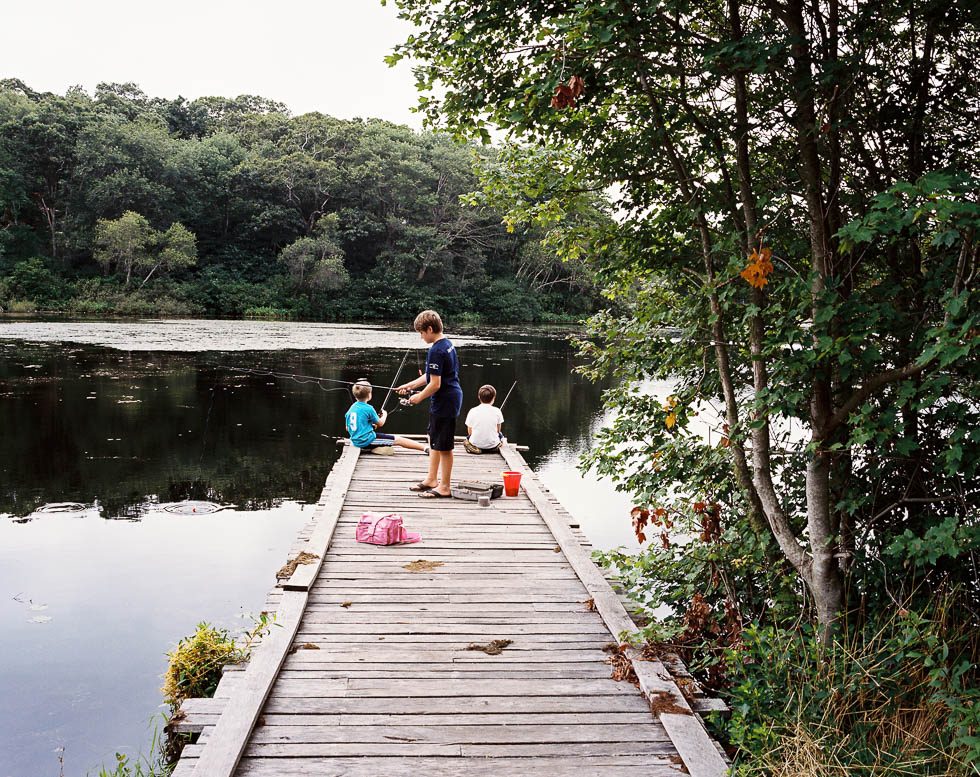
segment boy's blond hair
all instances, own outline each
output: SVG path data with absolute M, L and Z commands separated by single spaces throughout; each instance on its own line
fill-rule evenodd
M 442 333 L 443 329 L 443 323 L 439 314 L 433 310 L 424 310 L 414 319 L 414 331 L 421 332 L 426 329 L 430 329 L 437 334 Z
M 487 384 L 480 387 L 478 391 L 478 398 L 482 404 L 491 404 L 495 400 L 496 394 L 496 389 L 491 385 Z
M 372 396 L 372 386 L 367 380 L 362 378 L 357 381 L 352 387 L 352 393 L 355 399 L 359 401 L 364 401 L 368 399 Z

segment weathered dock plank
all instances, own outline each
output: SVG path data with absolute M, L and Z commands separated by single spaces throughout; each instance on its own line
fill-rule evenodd
M 348 447 L 331 473 L 317 506 L 314 523 L 305 528 L 292 551 L 313 554 L 313 563 L 300 565 L 268 599 L 278 608 L 277 623 L 244 671 L 226 672 L 215 700 L 189 700 L 180 730 L 202 732 L 200 743 L 186 748 L 177 772 L 183 777 L 435 775 L 659 776 L 685 771 L 700 777 L 719 777 L 726 771 L 723 759 L 663 665 L 631 655 L 643 689 L 611 679 L 608 648 L 615 649 L 619 633 L 636 629 L 609 584 L 590 559 L 569 516 L 539 484 L 512 445 L 502 457 L 457 454 L 455 474 L 458 479 L 497 480 L 503 468 L 524 471 L 524 489 L 519 497 L 498 499 L 488 508 L 457 500 L 422 500 L 407 490 L 424 471 L 425 460 L 417 453 L 399 450 L 391 458 L 360 454 Z M 356 523 L 363 511 L 401 513 L 408 529 L 422 532 L 422 543 L 393 547 L 366 546 L 353 541 Z M 669 698 L 668 712 L 652 713 L 650 703 Z

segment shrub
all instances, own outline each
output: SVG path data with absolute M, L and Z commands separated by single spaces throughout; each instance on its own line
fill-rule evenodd
M 821 645 L 800 595 L 799 580 L 774 553 L 765 534 L 754 532 L 735 505 L 704 501 L 691 504 L 689 510 L 634 510 L 635 529 L 652 542 L 638 554 L 613 551 L 597 554 L 599 561 L 616 568 L 621 584 L 650 620 L 641 631 L 653 653 L 678 652 L 702 684 L 728 701 L 732 717 L 712 724 L 735 758 L 736 774 L 781 777 L 848 777 L 852 775 L 970 775 L 967 764 L 980 762 L 980 671 L 980 637 L 974 615 L 975 585 L 952 586 L 948 570 L 936 567 L 948 558 L 968 566 L 979 536 L 975 524 L 950 520 L 920 540 L 908 532 L 892 545 L 891 554 L 947 583 L 925 584 L 900 607 L 876 597 L 857 598 L 849 630 L 838 632 L 830 646 Z M 707 483 L 712 478 L 708 468 L 699 474 Z
M 20 300 L 15 299 L 8 301 L 5 307 L 5 311 L 11 313 L 33 313 L 37 311 L 37 305 L 34 301 L 28 300 Z
M 905 608 L 865 624 L 853 633 L 840 635 L 828 649 L 810 632 L 753 625 L 745 630 L 739 645 L 727 651 L 731 685 L 727 695 L 733 714 L 723 730 L 737 750 L 738 775 L 765 774 L 777 777 L 846 777 L 850 775 L 965 775 L 971 773 L 968 765 L 980 762 L 980 696 L 973 657 L 977 637 L 967 629 L 951 626 L 955 597 L 934 601 L 920 613 Z
M 205 313 L 205 308 L 188 298 L 186 286 L 168 280 L 164 280 L 140 290 L 126 291 L 115 278 L 90 278 L 76 281 L 72 288 L 72 297 L 66 306 L 69 310 L 76 313 L 104 315 L 111 314 L 134 316 L 184 316 Z
M 44 259 L 40 257 L 35 257 L 15 264 L 7 283 L 8 293 L 12 298 L 28 300 L 42 305 L 59 300 L 63 297 L 65 289 L 62 280 L 46 266 Z
M 276 618 L 262 612 L 256 620 L 252 630 L 245 634 L 240 644 L 236 642 L 226 630 L 203 622 L 198 624 L 193 634 L 180 640 L 174 650 L 167 654 L 169 662 L 162 689 L 165 701 L 175 712 L 186 698 L 211 698 L 221 678 L 222 669 L 225 665 L 245 662 L 249 659 L 252 647 L 256 640 L 268 633 Z
M 211 698 L 221 678 L 224 665 L 244 662 L 247 657 L 225 630 L 206 623 L 199 623 L 194 634 L 180 640 L 174 650 L 168 653 L 169 665 L 165 675 L 163 688 L 164 700 L 173 710 L 177 710 L 186 698 Z
M 287 309 L 264 306 L 247 308 L 244 312 L 244 318 L 283 320 L 287 320 L 293 317 Z

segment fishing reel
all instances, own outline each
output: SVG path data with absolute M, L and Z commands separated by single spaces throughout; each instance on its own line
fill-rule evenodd
M 409 395 L 400 397 L 399 404 L 404 408 L 411 407 L 412 403 L 410 402 L 410 398 L 416 394 L 421 393 L 417 391 L 411 391 Z

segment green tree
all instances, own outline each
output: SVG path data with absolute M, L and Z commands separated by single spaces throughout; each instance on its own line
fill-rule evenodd
M 545 233 L 532 228 L 506 232 L 494 203 L 461 204 L 460 197 L 477 186 L 472 166 L 477 150 L 442 133 L 417 132 L 379 120 L 341 120 L 315 113 L 294 117 L 280 104 L 255 96 L 168 100 L 147 96 L 135 83 L 100 84 L 92 96 L 76 88 L 63 97 L 34 91 L 15 79 L 0 84 L 0 275 L 25 259 L 44 254 L 59 260 L 47 265 L 67 283 L 69 307 L 77 302 L 103 310 L 145 310 L 154 295 L 170 310 L 203 307 L 211 312 L 241 313 L 254 302 L 296 315 L 340 316 L 379 315 L 378 295 L 390 296 L 389 314 L 404 315 L 421 305 L 509 318 L 588 310 L 593 293 L 565 296 L 565 289 L 582 290 L 581 264 L 561 264 L 553 248 L 535 250 Z M 179 223 L 195 236 L 196 262 L 156 288 L 159 294 L 135 294 L 168 269 L 158 246 L 144 246 L 142 259 L 118 273 L 132 279 L 121 292 L 105 284 L 104 299 L 92 300 L 94 256 L 116 268 L 100 222 L 116 222 L 128 212 L 139 213 L 155 231 Z M 341 304 L 317 290 L 343 281 L 342 269 L 359 279 Z M 481 311 L 492 287 L 505 290 L 506 301 Z M 327 237 L 316 230 L 325 218 L 336 220 Z M 310 239 L 285 253 L 290 262 L 278 261 L 280 254 L 302 237 Z M 297 278 L 307 293 L 294 295 Z
M 294 288 L 307 291 L 311 298 L 318 292 L 339 289 L 348 282 L 348 274 L 344 266 L 344 253 L 335 241 L 337 217 L 323 217 L 316 226 L 314 236 L 300 238 L 283 249 L 279 256 L 279 261 L 287 267 Z
M 159 249 L 153 254 L 149 254 L 142 264 L 141 270 L 149 267 L 149 271 L 140 285 L 141 289 L 158 269 L 167 272 L 190 267 L 196 263 L 197 257 L 196 239 L 193 233 L 180 223 L 175 221 L 163 234 L 157 233 L 154 240 Z
M 609 398 L 618 420 L 600 439 L 591 460 L 631 489 L 645 507 L 666 509 L 696 525 L 703 517 L 692 504 L 722 501 L 772 539 L 804 583 L 826 640 L 847 606 L 847 596 L 885 596 L 878 564 L 896 531 L 918 532 L 949 516 L 976 521 L 977 388 L 976 233 L 978 225 L 978 84 L 972 65 L 980 55 L 976 4 L 906 0 L 877 6 L 791 0 L 533 2 L 528 0 L 394 0 L 418 32 L 392 57 L 415 59 L 423 109 L 430 121 L 470 137 L 488 139 L 490 125 L 521 139 L 571 150 L 554 161 L 553 209 L 572 208 L 583 190 L 610 189 L 621 217 L 619 229 L 595 228 L 589 241 L 612 296 L 627 312 L 600 316 L 592 326 L 595 371 L 625 379 Z M 680 380 L 676 395 L 664 403 L 637 391 L 639 380 L 667 376 Z M 712 444 L 690 424 L 713 401 L 722 408 Z M 534 219 L 541 200 L 516 185 L 507 192 Z M 790 435 L 789 419 L 805 432 Z
M 196 239 L 193 233 L 177 221 L 162 233 L 153 229 L 148 220 L 140 214 L 133 211 L 128 211 L 116 220 L 99 220 L 96 225 L 96 246 L 94 257 L 106 274 L 113 270 L 124 275 L 124 286 L 128 288 L 134 271 L 147 273 L 138 287 L 143 288 L 153 275 L 159 271 L 166 272 L 191 267 L 196 263 L 197 257 Z
M 9 296 L 15 299 L 28 300 L 38 303 L 50 303 L 59 299 L 63 293 L 63 285 L 60 278 L 46 266 L 43 257 L 35 257 L 15 265 L 8 280 L 8 290 Z
M 127 211 L 116 220 L 101 219 L 97 222 L 95 236 L 96 247 L 94 257 L 106 275 L 113 270 L 122 273 L 125 278 L 125 286 L 128 287 L 134 270 L 151 264 L 152 251 L 156 242 L 156 232 L 145 217 L 133 211 Z

